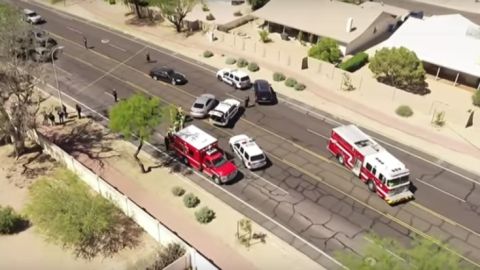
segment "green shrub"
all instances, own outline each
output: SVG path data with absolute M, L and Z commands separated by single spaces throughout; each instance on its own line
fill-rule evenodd
M 473 105 L 478 106 L 480 107 L 480 90 L 476 90 L 476 91 L 472 96 L 472 101 Z
M 363 66 L 368 62 L 368 54 L 364 52 L 356 53 L 353 57 L 346 61 L 339 64 L 338 68 L 351 72 L 353 72 L 359 69 Z
M 271 40 L 269 36 L 270 32 L 266 30 L 262 30 L 258 32 L 259 34 L 260 40 L 261 42 L 266 43 L 270 42 Z
M 212 52 L 208 50 L 204 51 L 203 55 L 205 58 L 209 58 L 213 56 L 214 55 L 213 52 Z
M 213 14 L 210 13 L 206 16 L 206 20 L 210 21 L 215 20 L 215 16 L 214 18 Z
M 305 85 L 301 83 L 297 83 L 294 87 L 295 90 L 300 91 L 304 90 L 306 87 Z
M 324 61 L 335 64 L 339 62 L 342 54 L 336 41 L 330 38 L 322 38 L 319 42 L 311 47 L 308 52 L 308 56 Z
M 206 12 L 210 11 L 207 5 L 205 4 L 203 4 L 202 9 L 202 11 Z
M 116 0 L 109 0 L 109 4 L 113 5 L 116 4 Z
M 156 256 L 155 261 L 152 266 L 145 268 L 149 270 L 158 269 L 164 269 L 171 264 L 184 255 L 186 251 L 184 247 L 181 245 L 177 243 L 171 243 L 166 247 L 165 247 L 160 250 L 159 251 Z
M 273 75 L 273 80 L 279 82 L 277 81 L 281 81 L 285 80 L 286 76 L 282 73 L 278 72 L 274 72 Z
M 413 111 L 412 110 L 409 106 L 404 105 L 400 105 L 396 110 L 396 114 L 403 117 L 409 117 L 413 115 Z
M 0 234 L 10 234 L 14 233 L 19 230 L 26 221 L 23 217 L 15 212 L 13 208 L 9 206 L 5 207 L 0 207 Z
M 288 87 L 294 87 L 297 83 L 297 81 L 293 78 L 288 78 L 287 80 L 286 78 L 285 85 Z
M 236 13 L 235 11 L 233 15 L 237 17 L 244 15 L 240 12 L 242 11 L 236 11 Z
M 242 68 L 247 66 L 248 65 L 248 61 L 247 60 L 243 58 L 239 58 L 237 62 L 237 67 Z
M 251 62 L 250 64 L 249 62 L 248 69 L 249 71 L 254 72 L 258 71 L 260 69 L 258 65 L 259 64 L 254 63 L 256 62 Z
M 195 216 L 198 222 L 204 224 L 211 222 L 215 217 L 215 212 L 207 207 L 205 206 L 199 210 L 195 212 Z
M 172 188 L 172 193 L 173 195 L 178 197 L 184 195 L 185 191 L 185 189 L 181 187 L 177 186 L 176 186 Z
M 226 59 L 225 62 L 226 64 L 231 65 L 235 64 L 237 61 L 235 58 L 232 58 L 230 57 Z
M 190 194 L 186 194 L 183 198 L 183 201 L 186 207 L 191 208 L 193 208 L 197 206 L 200 202 L 199 198 L 192 193 L 188 193 Z

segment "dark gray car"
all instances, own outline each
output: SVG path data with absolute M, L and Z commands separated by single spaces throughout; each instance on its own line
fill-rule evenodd
M 201 118 L 206 117 L 209 111 L 215 107 L 216 103 L 217 103 L 214 95 L 210 94 L 202 94 L 201 96 L 197 97 L 191 108 L 190 113 L 191 116 L 197 118 Z

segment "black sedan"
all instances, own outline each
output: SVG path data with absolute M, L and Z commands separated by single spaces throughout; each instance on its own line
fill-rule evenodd
M 166 82 L 173 84 L 171 85 L 183 84 L 187 83 L 187 79 L 186 79 L 185 75 L 175 71 L 173 69 L 166 67 L 154 67 L 149 73 L 150 77 L 151 77 L 155 80 L 160 80 Z
M 261 104 L 272 104 L 276 103 L 276 97 L 274 92 L 269 82 L 265 80 L 256 80 L 253 84 L 254 91 L 255 95 L 255 99 L 256 103 Z

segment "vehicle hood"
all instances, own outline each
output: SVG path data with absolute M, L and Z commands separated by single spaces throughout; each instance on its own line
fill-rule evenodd
M 184 75 L 180 73 L 173 73 L 172 78 L 176 80 L 185 81 L 186 79 L 185 75 Z
M 233 162 L 229 161 L 227 161 L 221 166 L 216 168 L 218 173 L 221 175 L 219 176 L 227 176 L 233 173 L 237 170 L 237 168 Z

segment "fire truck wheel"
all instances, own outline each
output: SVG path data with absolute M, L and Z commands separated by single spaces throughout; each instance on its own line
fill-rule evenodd
M 187 158 L 185 157 L 183 157 L 182 162 L 187 166 L 189 166 L 189 162 Z
M 219 178 L 218 177 L 214 175 L 213 177 L 212 175 L 212 180 L 213 180 L 215 184 L 220 185 L 221 184 Z
M 376 192 L 376 187 L 373 181 L 371 180 L 370 179 L 367 183 L 367 185 L 368 189 L 372 192 Z
M 340 163 L 338 164 L 344 165 L 344 157 L 341 155 L 337 155 L 337 161 Z

